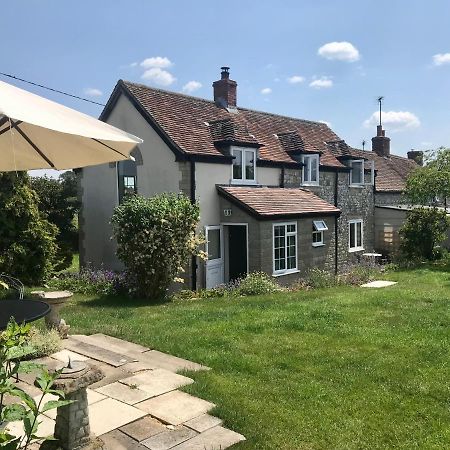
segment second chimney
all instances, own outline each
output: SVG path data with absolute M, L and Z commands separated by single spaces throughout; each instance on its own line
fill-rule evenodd
M 390 157 L 390 138 L 385 136 L 385 130 L 383 130 L 382 125 L 377 125 L 377 136 L 372 138 L 372 150 L 378 155 L 384 157 Z
M 237 91 L 237 83 L 229 78 L 229 67 L 221 67 L 221 79 L 213 83 L 214 96 L 214 100 L 217 105 L 224 108 L 229 108 L 236 109 Z
M 413 160 L 418 164 L 418 165 L 423 166 L 423 151 L 415 150 L 410 150 L 412 151 L 408 151 L 407 154 L 408 159 Z

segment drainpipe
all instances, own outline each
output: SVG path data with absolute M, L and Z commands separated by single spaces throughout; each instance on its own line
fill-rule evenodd
M 335 275 L 339 274 L 338 273 L 338 239 L 339 235 L 338 224 L 338 217 L 336 214 L 335 219 L 335 225 L 334 223 L 335 233 Z M 339 172 L 336 168 L 335 176 L 334 197 L 334 206 L 338 208 L 338 176 Z
M 196 200 L 196 182 L 195 161 L 192 159 L 190 159 L 190 200 L 193 205 Z M 192 274 L 191 283 L 191 289 L 196 292 L 197 284 L 197 257 L 193 254 L 191 261 Z

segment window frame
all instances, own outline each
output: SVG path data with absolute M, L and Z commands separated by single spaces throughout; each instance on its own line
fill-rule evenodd
M 349 185 L 353 187 L 363 187 L 365 183 L 365 163 L 364 159 L 354 159 L 356 160 L 351 160 L 349 163 L 351 170 L 349 174 Z M 353 173 L 354 167 L 352 165 L 356 163 L 361 163 L 361 180 L 359 183 L 353 182 Z
M 363 251 L 364 249 L 364 224 L 363 219 L 353 219 L 348 221 L 348 251 L 352 253 L 353 252 Z M 352 244 L 351 239 L 351 226 L 354 225 L 355 227 L 355 242 L 353 243 L 357 244 L 353 247 L 350 245 Z M 357 236 L 358 224 L 362 225 L 361 226 L 361 245 L 359 246 L 357 245 L 358 241 Z
M 325 221 L 323 220 L 313 220 L 312 225 L 313 230 L 312 231 L 312 246 L 314 247 L 318 247 L 323 246 L 325 245 L 324 240 L 324 234 L 323 232 L 328 230 L 328 226 L 327 226 Z M 314 242 L 314 236 L 319 236 L 320 238 L 321 239 L 316 242 Z M 320 226 L 320 221 L 323 225 L 324 226 Z
M 231 166 L 231 183 L 236 184 L 257 184 L 257 170 L 256 166 L 257 156 L 257 150 L 253 148 L 239 147 L 232 147 L 230 151 L 231 156 L 235 157 L 234 152 L 239 151 L 241 152 L 241 168 L 242 178 L 234 178 L 234 157 Z M 246 164 L 245 165 L 246 157 L 246 153 L 253 153 L 253 167 L 254 179 L 247 179 L 245 170 Z
M 299 272 L 298 265 L 298 226 L 297 222 L 276 222 L 272 224 L 272 252 L 273 272 L 273 276 L 280 276 Z M 285 231 L 284 238 L 285 236 L 284 249 L 284 255 L 285 269 L 280 269 L 276 270 L 275 265 L 275 227 L 284 227 Z M 287 269 L 288 253 L 288 236 L 294 236 L 295 242 L 295 267 Z M 295 231 L 288 232 L 286 227 L 294 225 Z
M 320 159 L 319 154 L 303 154 L 302 157 L 302 162 L 304 165 L 302 169 L 302 185 L 307 186 L 318 186 L 320 183 Z M 312 179 L 306 180 L 305 177 L 305 165 L 308 170 L 309 178 L 311 178 L 311 172 L 312 174 L 311 168 L 313 160 L 316 167 L 317 180 L 310 180 Z

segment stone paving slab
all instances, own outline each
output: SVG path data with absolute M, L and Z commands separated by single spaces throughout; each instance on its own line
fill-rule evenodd
M 132 386 L 135 385 L 141 390 L 149 394 L 149 397 L 157 396 L 174 390 L 180 387 L 193 383 L 194 381 L 190 378 L 162 369 L 154 369 L 156 370 L 147 371 L 139 373 L 128 378 L 123 379 L 119 382 Z
M 196 436 L 198 434 L 193 430 L 183 426 L 179 426 L 172 430 L 167 430 L 154 436 L 147 439 L 140 443 L 151 450 L 168 450 L 179 444 L 188 440 Z
M 160 422 L 156 419 L 149 416 L 146 416 L 142 418 L 137 420 L 120 428 L 120 430 L 132 438 L 139 442 L 149 438 L 157 434 L 167 430 L 166 426 Z
M 90 424 L 91 430 L 95 435 L 99 436 L 145 416 L 145 412 L 134 407 L 110 398 L 91 404 L 89 410 Z
M 212 403 L 179 391 L 174 391 L 158 396 L 137 404 L 136 407 L 150 414 L 163 422 L 175 425 L 180 425 L 182 423 L 206 413 L 216 405 Z
M 78 353 L 70 351 L 70 350 L 65 349 L 50 355 L 51 358 L 56 359 L 66 364 L 67 364 L 69 360 L 69 356 L 71 361 L 87 361 L 88 359 L 87 357 Z
M 182 370 L 193 370 L 191 371 L 209 370 L 209 368 L 200 364 L 187 360 L 174 356 L 155 350 L 151 350 L 141 354 L 139 358 L 141 362 L 152 364 L 156 367 L 168 370 L 172 372 L 178 372 Z
M 84 340 L 80 340 L 70 336 L 69 338 L 64 340 L 64 344 L 65 348 L 89 357 L 89 358 L 103 362 L 111 365 L 115 367 L 121 366 L 129 362 L 135 361 L 135 358 L 130 358 L 126 355 L 117 353 L 103 348 L 88 342 L 84 342 Z
M 172 448 L 172 450 L 223 450 L 237 443 L 245 440 L 244 436 L 221 426 L 216 426 L 196 436 L 191 439 Z
M 39 436 L 46 437 L 51 435 L 54 433 L 55 421 L 45 416 L 40 416 L 39 420 L 40 420 L 41 424 L 39 425 L 38 434 Z M 19 437 L 25 436 L 25 434 L 23 426 L 23 422 L 18 421 L 16 422 L 11 422 L 6 425 L 6 428 L 10 431 L 12 435 Z
M 214 416 L 207 414 L 205 414 L 187 421 L 182 425 L 184 425 L 200 433 L 205 431 L 209 429 L 222 424 L 222 420 Z
M 151 397 L 151 394 L 142 390 L 138 388 L 134 388 L 128 384 L 124 384 L 120 382 L 115 382 L 99 388 L 95 391 L 97 392 L 115 399 L 128 404 L 133 405 L 137 403 L 141 402 Z
M 150 350 L 150 349 L 141 345 L 131 342 L 127 341 L 111 336 L 100 333 L 97 333 L 89 336 L 97 341 L 106 345 L 105 349 L 108 346 L 119 348 L 119 352 L 135 352 L 140 353 L 145 352 Z
M 90 388 L 94 390 L 98 388 L 112 383 L 122 379 L 130 376 L 130 373 L 122 369 L 123 366 L 117 368 L 101 362 L 89 360 L 91 362 L 97 367 L 102 370 L 105 376 L 103 379 L 91 385 Z
M 147 448 L 137 442 L 133 439 L 128 436 L 124 433 L 116 429 L 101 436 L 101 438 L 105 444 L 105 449 L 110 450 L 147 450 Z
M 376 280 L 378 281 L 374 281 L 361 285 L 361 287 L 366 288 L 381 288 L 391 286 L 397 284 L 397 282 L 388 281 L 380 280 Z

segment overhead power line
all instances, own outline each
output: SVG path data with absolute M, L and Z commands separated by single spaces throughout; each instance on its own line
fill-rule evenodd
M 45 89 L 54 92 L 70 97 L 90 103 L 100 106 L 104 106 L 106 105 L 89 99 L 88 99 L 72 94 L 59 90 L 53 88 L 37 83 L 27 80 L 21 78 L 13 75 L 1 72 L 0 71 L 0 75 L 14 79 L 25 83 Z

